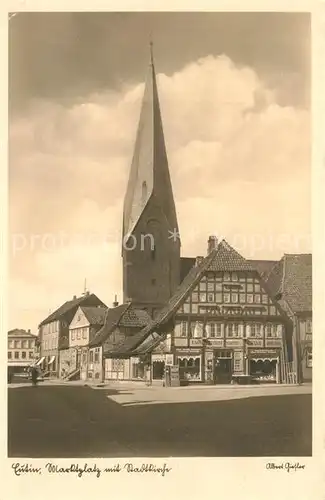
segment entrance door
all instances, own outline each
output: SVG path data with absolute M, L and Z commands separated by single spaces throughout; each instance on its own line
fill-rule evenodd
M 219 359 L 216 359 L 215 364 L 214 376 L 216 385 L 217 384 L 228 384 L 231 382 L 232 370 L 232 359 L 228 358 L 223 358 Z

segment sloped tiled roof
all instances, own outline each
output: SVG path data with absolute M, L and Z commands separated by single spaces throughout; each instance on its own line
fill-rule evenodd
M 279 262 L 275 260 L 248 260 L 248 261 L 259 273 L 264 279 L 266 279 L 275 265 Z
M 81 309 L 85 315 L 91 325 L 103 325 L 105 321 L 105 316 L 108 309 L 107 307 L 97 306 L 99 307 L 91 306 L 81 306 Z
M 106 305 L 94 294 L 87 294 L 89 295 L 84 295 L 80 297 L 67 301 L 57 309 L 41 322 L 39 326 L 46 324 L 53 321 L 58 320 L 63 316 L 75 308 L 75 309 L 83 304 L 88 304 L 92 303 L 101 304 L 106 307 Z
M 89 347 L 94 347 L 92 346 L 99 345 L 105 341 L 114 328 L 118 326 L 141 328 L 147 325 L 150 320 L 149 316 L 145 311 L 134 308 L 131 303 L 127 303 L 108 310 L 105 318 L 105 322 L 103 326 L 97 333 L 93 340 L 89 343 Z M 135 336 L 130 336 L 131 339 Z
M 267 283 L 274 296 L 278 294 L 281 296 L 281 300 L 286 301 L 291 309 L 295 312 L 303 312 L 312 311 L 312 254 L 285 254 L 280 261 L 272 270 L 267 279 Z
M 38 336 L 36 335 L 35 335 L 30 332 L 23 329 L 20 329 L 16 328 L 9 331 L 8 332 L 8 336 L 13 337 L 30 337 L 35 338 Z
M 223 239 L 202 261 L 201 263 L 192 268 L 169 301 L 167 305 L 163 308 L 161 310 L 155 319 L 150 322 L 139 334 L 142 334 L 142 340 L 145 340 L 146 336 L 156 327 L 165 322 L 171 317 L 188 292 L 196 283 L 206 271 L 253 271 L 257 272 L 255 268 L 250 264 L 232 247 Z

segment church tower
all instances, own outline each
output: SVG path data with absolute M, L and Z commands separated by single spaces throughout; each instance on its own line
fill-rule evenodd
M 124 301 L 131 300 L 138 307 L 145 309 L 152 315 L 168 301 L 173 294 L 180 281 L 180 243 L 177 219 L 164 138 L 158 95 L 156 77 L 151 43 L 150 48 L 150 64 L 144 93 L 127 190 L 124 202 L 122 255 L 123 261 L 123 287 Z

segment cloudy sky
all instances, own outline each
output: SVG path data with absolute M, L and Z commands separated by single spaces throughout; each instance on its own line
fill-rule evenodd
M 116 292 L 121 299 L 121 245 L 122 207 L 149 58 L 148 41 L 152 33 L 165 136 L 181 234 L 183 256 L 205 255 L 208 234 L 223 236 L 247 258 L 277 259 L 284 253 L 310 252 L 310 94 L 310 23 L 308 14 L 214 13 L 210 14 L 145 13 L 46 13 L 42 14 L 19 14 L 11 19 L 9 36 L 10 116 L 9 176 L 10 182 L 10 327 L 31 328 L 34 332 L 41 320 L 64 301 L 82 293 L 86 277 L 89 289 L 110 305 Z

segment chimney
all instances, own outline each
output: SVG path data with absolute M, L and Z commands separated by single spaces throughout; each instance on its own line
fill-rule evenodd
M 28 328 L 27 333 L 31 334 L 31 329 L 29 329 Z
M 210 235 L 208 239 L 208 245 L 207 254 L 209 255 L 211 252 L 213 250 L 217 247 L 218 241 L 216 236 L 212 235 Z
M 75 295 L 73 295 L 73 300 L 76 300 L 77 298 L 77 296 Z
M 117 307 L 119 304 L 119 302 L 117 300 L 117 295 L 115 295 L 115 299 L 113 303 L 113 307 Z
M 202 256 L 197 256 L 196 259 L 195 263 L 195 267 L 196 267 L 202 264 L 202 263 L 204 259 L 204 257 Z

